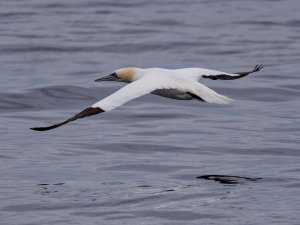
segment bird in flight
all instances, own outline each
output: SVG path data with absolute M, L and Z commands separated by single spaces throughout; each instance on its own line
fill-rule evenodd
M 118 81 L 128 83 L 127 85 L 105 98 L 99 101 L 70 118 L 62 122 L 46 127 L 35 127 L 30 129 L 37 131 L 47 131 L 59 127 L 75 120 L 94 115 L 112 110 L 124 104 L 129 101 L 150 93 L 156 95 L 168 98 L 180 100 L 190 100 L 194 99 L 209 103 L 224 104 L 230 103 L 233 100 L 217 93 L 203 84 L 199 83 L 199 79 L 226 80 L 232 80 L 241 78 L 246 76 L 249 74 L 259 71 L 263 68 L 263 65 L 256 65 L 253 70 L 246 72 L 241 72 L 229 73 L 212 70 L 201 68 L 186 68 L 173 70 L 160 68 L 149 68 L 145 69 L 132 67 L 119 69 L 108 75 L 95 80 L 96 82 L 107 81 Z

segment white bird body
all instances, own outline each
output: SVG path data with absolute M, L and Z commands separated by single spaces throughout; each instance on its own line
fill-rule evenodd
M 53 129 L 75 120 L 81 118 L 112 110 L 124 104 L 129 101 L 150 93 L 169 98 L 187 100 L 196 99 L 210 103 L 221 104 L 227 104 L 233 101 L 233 100 L 223 95 L 222 96 L 198 81 L 202 78 L 208 78 L 214 80 L 220 79 L 227 80 L 237 79 L 245 76 L 251 73 L 259 71 L 263 66 L 258 64 L 251 72 L 228 73 L 219 71 L 200 68 L 187 68 L 171 70 L 172 69 L 154 68 L 150 68 L 144 69 L 132 67 L 117 70 L 112 74 L 98 79 L 95 81 L 120 81 L 128 83 L 127 85 L 105 98 L 97 102 L 90 107 L 84 110 L 67 120 L 49 127 L 42 127 L 32 128 L 30 129 L 41 131 Z
M 200 83 L 197 81 L 204 75 L 211 75 L 224 74 L 230 76 L 236 76 L 237 74 L 226 73 L 224 72 L 199 68 L 187 68 L 172 70 L 168 69 L 156 68 L 149 68 L 145 69 L 135 68 L 129 68 L 133 71 L 130 81 L 126 81 L 131 83 L 122 88 L 111 95 L 100 101 L 92 105 L 92 107 L 101 107 L 104 111 L 108 111 L 120 106 L 129 101 L 136 98 L 149 93 L 157 89 L 175 89 L 185 93 L 188 92 L 193 93 L 197 95 L 207 102 L 211 103 L 222 104 L 227 104 L 233 100 L 217 93 L 211 89 Z

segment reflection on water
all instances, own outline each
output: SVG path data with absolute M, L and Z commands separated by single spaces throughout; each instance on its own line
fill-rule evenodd
M 222 175 L 204 175 L 196 177 L 199 179 L 212 180 L 218 182 L 222 184 L 241 184 L 245 182 L 246 181 L 256 181 L 263 178 L 252 178 L 240 176 L 236 176 Z

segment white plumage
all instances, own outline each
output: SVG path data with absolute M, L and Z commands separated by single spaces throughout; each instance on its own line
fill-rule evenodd
M 148 69 L 136 69 L 135 68 L 136 72 L 133 76 L 133 82 L 129 84 L 117 91 L 111 95 L 96 103 L 91 106 L 94 107 L 101 107 L 104 111 L 108 111 L 120 106 L 127 102 L 131 100 L 139 97 L 143 95 L 148 94 L 157 89 L 175 89 L 181 91 L 185 93 L 188 92 L 193 93 L 201 98 L 205 101 L 211 103 L 221 104 L 225 104 L 230 103 L 231 99 L 225 96 L 219 94 L 202 84 L 197 81 L 201 78 L 201 74 L 207 74 L 211 75 L 218 74 L 225 74 L 230 76 L 234 76 L 237 74 L 232 74 L 216 71 L 203 69 L 191 68 L 174 70 L 170 70 L 157 68 L 152 68 Z
M 219 79 L 226 80 L 231 80 L 243 77 L 251 73 L 259 71 L 263 66 L 258 64 L 252 71 L 246 72 L 230 73 L 200 68 L 188 68 L 173 70 L 158 68 L 150 68 L 146 69 L 136 68 L 126 68 L 120 69 L 109 75 L 98 79 L 95 81 L 118 81 L 130 83 L 107 97 L 97 102 L 90 107 L 84 110 L 67 120 L 49 127 L 41 127 L 31 128 L 31 129 L 40 131 L 53 129 L 75 120 L 81 118 L 112 110 L 122 105 L 131 100 L 150 93 L 159 95 L 165 97 L 186 100 L 196 99 L 210 103 L 221 104 L 227 104 L 234 100 L 223 95 L 222 96 L 198 81 L 204 78 L 215 80 Z

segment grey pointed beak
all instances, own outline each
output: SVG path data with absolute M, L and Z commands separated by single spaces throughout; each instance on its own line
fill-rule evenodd
M 119 79 L 116 73 L 112 73 L 112 74 L 99 78 L 95 80 L 95 82 L 110 81 L 119 81 Z

